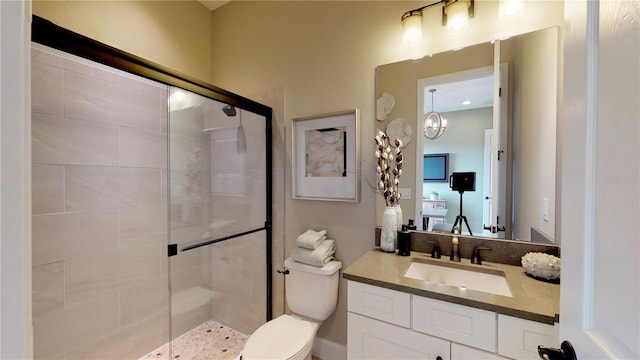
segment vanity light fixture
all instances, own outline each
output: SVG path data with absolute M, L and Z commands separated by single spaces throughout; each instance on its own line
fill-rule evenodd
M 422 28 L 423 10 L 427 8 L 441 4 L 444 4 L 442 10 L 442 25 L 447 27 L 448 33 L 454 33 L 459 31 L 466 27 L 470 18 L 474 16 L 474 0 L 440 0 L 416 9 L 405 12 L 401 17 L 401 21 L 404 31 L 404 40 L 407 42 L 416 42 L 421 40 L 422 36 Z
M 402 15 L 401 21 L 404 31 L 404 35 L 403 37 L 405 42 L 412 43 L 419 42 L 422 38 L 422 25 L 423 15 L 421 10 L 412 10 Z
M 447 126 L 447 120 L 443 118 L 440 113 L 434 111 L 433 104 L 434 93 L 436 92 L 436 89 L 430 89 L 429 91 L 432 97 L 432 111 L 426 114 L 424 118 L 424 136 L 430 140 L 434 140 L 440 137 L 444 132 Z

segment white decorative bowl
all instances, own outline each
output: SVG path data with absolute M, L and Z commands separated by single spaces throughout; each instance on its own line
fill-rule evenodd
M 545 253 L 535 252 L 531 252 L 524 255 L 521 259 L 522 266 L 525 268 L 525 272 L 533 277 L 552 281 L 560 279 L 561 262 L 560 258 Z

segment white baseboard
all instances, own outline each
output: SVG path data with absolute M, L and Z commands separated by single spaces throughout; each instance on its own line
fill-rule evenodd
M 312 354 L 324 360 L 347 360 L 347 349 L 345 345 L 340 344 L 321 338 L 316 338 L 314 345 L 312 349 Z

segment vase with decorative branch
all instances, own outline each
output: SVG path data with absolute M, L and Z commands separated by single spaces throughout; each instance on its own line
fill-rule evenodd
M 393 139 L 393 144 L 385 132 L 378 130 L 375 138 L 376 146 L 375 155 L 376 161 L 377 181 L 376 190 L 384 197 L 386 207 L 383 213 L 382 225 L 380 241 L 380 247 L 382 251 L 389 252 L 395 252 L 397 239 L 397 228 L 402 224 L 398 224 L 398 213 L 395 206 L 399 205 L 400 195 L 398 188 L 404 162 L 404 157 L 402 153 L 402 141 L 398 139 Z M 392 143 L 395 149 L 392 149 Z

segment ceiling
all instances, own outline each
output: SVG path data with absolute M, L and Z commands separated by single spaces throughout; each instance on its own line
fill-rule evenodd
M 490 74 L 485 76 L 481 77 L 439 84 L 427 85 L 424 92 L 425 96 L 424 101 L 426 111 L 431 111 L 431 93 L 427 90 L 432 89 L 436 89 L 433 96 L 433 106 L 435 111 L 443 113 L 453 111 L 466 110 L 493 106 L 493 75 Z M 468 105 L 461 104 L 468 99 L 471 103 Z
M 215 10 L 219 7 L 224 5 L 230 1 L 231 0 L 197 0 L 205 6 L 211 11 Z

